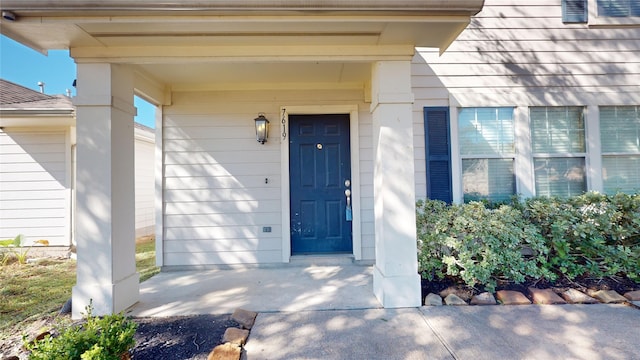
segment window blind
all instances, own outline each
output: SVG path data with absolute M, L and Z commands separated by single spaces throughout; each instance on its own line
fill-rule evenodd
M 583 107 L 534 107 L 530 109 L 530 116 L 532 136 L 532 149 L 534 153 L 545 153 L 549 154 L 558 153 L 585 153 L 585 135 L 583 113 Z
M 513 108 L 461 108 L 459 112 L 459 134 L 460 150 L 462 155 L 483 155 L 510 154 L 514 153 L 514 133 Z
M 606 106 L 600 108 L 600 122 L 602 153 L 620 152 L 629 153 L 640 153 L 640 106 Z
M 554 196 L 567 197 L 581 194 L 586 191 L 585 170 L 585 162 L 584 158 L 534 158 L 536 196 Z
M 514 159 L 462 159 L 463 184 L 464 202 L 485 199 L 495 201 L 503 201 L 508 200 L 516 192 L 514 170 Z
M 619 17 L 640 16 L 640 0 L 597 0 L 597 8 L 598 16 L 615 17 Z
M 640 191 L 640 156 L 603 156 L 602 161 L 604 190 L 606 194 L 614 194 L 618 192 L 622 192 L 632 194 Z

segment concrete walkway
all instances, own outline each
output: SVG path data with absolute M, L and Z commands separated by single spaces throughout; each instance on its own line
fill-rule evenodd
M 243 359 L 467 359 L 471 360 L 488 359 L 640 359 L 640 309 L 625 305 L 597 305 L 447 306 L 398 309 L 383 309 L 373 295 L 371 267 L 347 265 L 321 266 L 311 265 L 237 270 L 216 270 L 161 273 L 141 284 L 141 301 L 127 313 L 134 316 L 162 316 L 208 314 L 230 314 L 238 308 L 259 312 L 245 348 Z
M 581 359 L 595 360 L 616 359 L 640 359 L 640 310 L 624 305 L 553 305 L 434 307 L 389 310 L 382 309 L 259 314 L 245 348 L 245 359 L 464 359 L 472 360 L 491 359 Z

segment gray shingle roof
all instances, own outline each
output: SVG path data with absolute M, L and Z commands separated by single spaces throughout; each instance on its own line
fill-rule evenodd
M 0 79 L 0 109 L 7 110 L 74 110 L 71 99 L 63 95 L 49 95 L 38 92 L 6 80 Z

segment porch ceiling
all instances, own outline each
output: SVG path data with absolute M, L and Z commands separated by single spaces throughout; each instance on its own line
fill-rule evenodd
M 234 63 L 227 62 L 204 62 L 200 63 L 191 63 L 186 66 L 175 64 L 141 64 L 137 67 L 157 81 L 171 86 L 173 90 L 191 90 L 195 89 L 228 90 L 250 84 L 259 90 L 263 83 L 264 87 L 273 88 L 276 83 L 281 89 L 291 85 L 299 88 L 302 82 L 317 87 L 323 84 L 331 84 L 346 88 L 361 88 L 369 80 L 371 72 L 369 64 L 353 62 L 266 62 L 251 63 L 247 62 Z

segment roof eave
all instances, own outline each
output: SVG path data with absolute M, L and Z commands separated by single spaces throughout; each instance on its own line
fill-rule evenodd
M 281 11 L 315 12 L 322 11 L 355 12 L 380 11 L 390 12 L 425 11 L 456 13 L 471 15 L 477 14 L 483 8 L 484 0 L 361 0 L 357 1 L 331 0 L 211 0 L 206 2 L 189 0 L 182 1 L 132 0 L 60 0 L 53 1 L 47 0 L 2 0 L 2 10 L 14 11 L 18 17 L 22 13 L 34 16 L 43 15 L 72 16 L 84 11 L 105 15 L 111 13 L 125 11 L 170 13 L 175 12 L 222 11 L 264 11 L 268 12 Z

